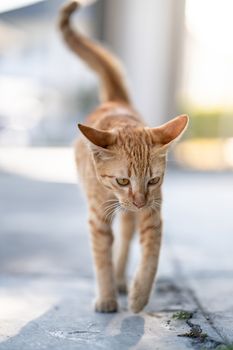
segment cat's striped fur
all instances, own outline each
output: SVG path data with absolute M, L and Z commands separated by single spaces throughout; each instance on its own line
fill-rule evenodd
M 78 55 L 99 75 L 102 86 L 102 103 L 87 119 L 85 125 L 79 125 L 80 130 L 84 137 L 80 138 L 75 145 L 76 160 L 79 173 L 87 196 L 89 207 L 89 223 L 98 290 L 98 294 L 95 307 L 98 312 L 112 312 L 117 310 L 117 289 L 122 292 L 127 290 L 125 272 L 130 243 L 137 223 L 140 234 L 140 242 L 142 250 L 141 257 L 137 271 L 129 290 L 129 304 L 132 311 L 137 312 L 141 311 L 148 302 L 157 268 L 161 241 L 162 220 L 161 215 L 161 190 L 166 162 L 166 153 L 169 145 L 185 130 L 188 120 L 187 115 L 180 116 L 159 127 L 152 128 L 146 127 L 143 121 L 132 106 L 120 65 L 114 57 L 107 51 L 94 42 L 73 30 L 70 24 L 70 16 L 81 4 L 77 1 L 73 1 L 63 7 L 60 19 L 60 28 L 69 47 Z M 111 225 L 113 217 L 118 211 L 121 217 L 121 242 L 116 263 L 113 267 L 112 252 L 113 235 Z

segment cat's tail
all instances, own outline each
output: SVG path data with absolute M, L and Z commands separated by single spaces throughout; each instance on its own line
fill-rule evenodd
M 87 64 L 91 68 L 99 75 L 102 85 L 102 92 L 101 96 L 104 102 L 111 101 L 119 101 L 129 103 L 130 99 L 120 64 L 112 54 L 102 47 L 88 38 L 73 30 L 70 22 L 70 18 L 73 12 L 81 6 L 85 2 L 82 0 L 72 0 L 61 9 L 59 24 L 61 30 L 64 38 L 70 49 L 83 59 Z

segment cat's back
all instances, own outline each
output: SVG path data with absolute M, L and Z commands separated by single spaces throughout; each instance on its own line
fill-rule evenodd
M 120 127 L 125 124 L 129 125 L 133 125 L 138 124 L 139 127 L 143 125 L 142 119 L 141 121 L 139 114 L 133 109 L 133 107 L 123 102 L 105 102 L 86 118 L 85 124 L 102 130 L 109 130 Z

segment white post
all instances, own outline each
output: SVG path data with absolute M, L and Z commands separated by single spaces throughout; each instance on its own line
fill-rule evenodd
M 185 0 L 105 0 L 104 31 L 104 38 L 110 48 L 120 57 L 124 64 L 128 77 L 133 99 L 136 106 L 150 125 L 157 125 L 176 115 L 176 94 L 177 78 L 181 57 L 182 30 L 184 21 L 184 6 Z

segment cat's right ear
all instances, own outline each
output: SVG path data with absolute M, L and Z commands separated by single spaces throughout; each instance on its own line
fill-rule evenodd
M 94 145 L 105 149 L 109 146 L 113 145 L 115 143 L 116 139 L 116 135 L 110 131 L 105 131 L 93 128 L 85 125 L 79 124 L 78 123 L 78 128 L 88 141 L 89 141 Z
M 153 128 L 149 129 L 151 130 L 152 138 L 155 144 L 159 144 L 163 146 L 167 147 L 170 145 L 180 137 L 185 131 L 188 125 L 189 119 L 190 118 L 186 115 L 181 115 L 177 117 L 162 125 L 158 127 Z

